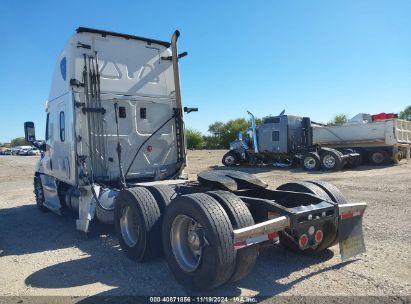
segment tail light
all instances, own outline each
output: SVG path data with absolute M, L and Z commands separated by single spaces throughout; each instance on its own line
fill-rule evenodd
M 321 230 L 317 230 L 317 232 L 315 234 L 315 240 L 318 244 L 319 243 L 323 240 L 323 232 Z
M 301 249 L 303 249 L 307 246 L 308 242 L 308 236 L 306 234 L 302 234 L 300 237 L 298 242 Z

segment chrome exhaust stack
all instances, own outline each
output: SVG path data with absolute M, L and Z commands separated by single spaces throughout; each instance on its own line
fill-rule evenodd
M 175 111 L 176 119 L 176 128 L 177 150 L 177 155 L 178 161 L 185 165 L 186 163 L 186 145 L 184 125 L 183 118 L 183 110 L 181 94 L 180 81 L 179 68 L 178 64 L 179 58 L 187 55 L 187 53 L 178 54 L 177 42 L 180 35 L 180 33 L 177 29 L 172 36 L 171 43 L 172 56 L 171 57 L 172 63 L 175 88 L 176 107 Z
M 173 72 L 175 87 L 175 91 L 176 101 L 177 107 L 181 113 L 181 117 L 183 113 L 182 106 L 181 91 L 180 84 L 179 69 L 178 62 L 179 56 L 178 54 L 177 41 L 181 33 L 177 30 L 173 33 L 171 41 L 172 58 Z
M 258 147 L 257 134 L 256 127 L 256 123 L 254 115 L 251 112 L 247 111 L 251 118 L 252 129 L 253 135 L 253 141 L 254 151 L 255 153 L 259 153 Z

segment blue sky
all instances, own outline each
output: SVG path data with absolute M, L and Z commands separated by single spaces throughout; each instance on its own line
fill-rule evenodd
M 225 121 L 237 117 L 246 117 L 246 111 L 250 110 L 258 117 L 278 113 L 284 109 L 290 114 L 310 116 L 314 121 L 329 121 L 336 113 L 346 113 L 351 116 L 360 113 L 398 112 L 411 103 L 411 1 L 314 1 L 267 1 L 65 1 L 2 1 L 0 15 L 0 85 L 2 89 L 0 119 L 0 143 L 23 135 L 23 121 L 34 120 L 39 138 L 43 138 L 45 117 L 44 107 L 56 58 L 67 40 L 79 25 L 167 40 L 175 29 L 181 30 L 180 49 L 190 54 L 180 62 L 184 105 L 199 107 L 199 112 L 187 115 L 186 126 L 206 132 L 209 124 L 217 120 Z

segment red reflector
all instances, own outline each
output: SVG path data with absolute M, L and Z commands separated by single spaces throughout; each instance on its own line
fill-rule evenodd
M 365 211 L 366 210 L 362 210 L 360 211 L 356 211 L 352 213 L 344 213 L 340 215 L 342 220 L 349 219 L 356 216 L 363 216 L 363 215 Z
M 150 152 L 152 151 L 152 146 L 150 145 L 147 146 L 147 151 Z
M 234 243 L 234 247 L 235 249 L 239 249 L 245 247 L 247 244 L 245 240 L 241 241 L 240 241 L 236 243 Z
M 342 214 L 341 217 L 342 220 L 348 219 L 353 217 L 353 214 L 351 213 L 344 213 L 346 214 Z
M 305 248 L 308 243 L 308 238 L 306 234 L 304 234 L 300 236 L 299 240 L 299 244 L 300 248 Z
M 323 237 L 323 232 L 320 230 L 318 230 L 315 234 L 315 239 L 317 243 L 320 243 L 322 241 Z
M 268 233 L 268 239 L 270 240 L 274 240 L 272 239 L 278 238 L 278 232 L 270 232 L 272 233 Z

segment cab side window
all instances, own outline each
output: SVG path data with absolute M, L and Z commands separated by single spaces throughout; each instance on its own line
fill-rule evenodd
M 47 113 L 46 122 L 45 140 L 48 140 L 50 137 L 50 113 Z
M 59 117 L 59 122 L 60 130 L 59 135 L 60 133 L 60 138 L 61 142 L 64 142 L 65 140 L 65 118 L 64 111 L 61 111 Z
M 272 134 L 272 141 L 279 141 L 279 135 L 280 137 L 279 131 L 273 131 Z

